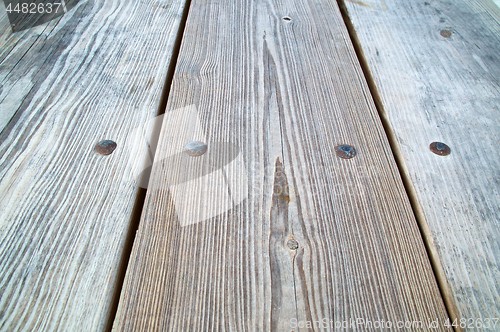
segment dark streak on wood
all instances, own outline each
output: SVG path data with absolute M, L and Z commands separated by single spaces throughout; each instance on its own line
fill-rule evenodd
M 295 313 L 288 311 L 286 315 L 298 318 L 296 310 L 296 302 L 293 267 L 293 258 L 288 253 L 286 247 L 286 241 L 290 237 L 291 233 L 288 217 L 289 194 L 288 183 L 281 159 L 279 156 L 275 163 L 274 184 L 273 188 L 272 205 L 270 213 L 270 234 L 269 245 L 272 295 L 271 300 L 272 313 L 271 314 L 271 331 L 278 331 L 285 315 L 281 312 L 285 310 L 295 309 Z

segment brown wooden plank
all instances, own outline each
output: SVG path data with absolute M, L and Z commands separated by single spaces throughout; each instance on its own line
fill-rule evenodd
M 413 330 L 447 330 L 441 325 L 435 329 L 428 328 L 429 320 L 445 321 L 447 315 L 422 240 L 384 132 L 336 3 L 328 1 L 216 1 L 193 0 L 191 5 L 144 208 L 125 281 L 114 326 L 115 331 L 305 331 L 308 324 L 327 323 L 323 330 L 333 330 L 336 324 L 351 324 L 351 320 L 375 323 L 391 321 L 394 330 L 399 322 L 412 324 Z M 194 157 L 183 152 L 184 146 L 193 140 L 208 144 L 207 153 Z M 346 143 L 353 145 L 358 152 L 354 159 L 342 159 L 335 154 L 335 146 Z M 356 328 L 376 331 L 378 327 L 360 324 Z
M 81 1 L 72 10 L 52 21 L 12 33 L 3 4 L 0 13 L 0 310 L 0 331 L 102 331 L 110 328 L 119 289 L 120 262 L 130 225 L 138 190 L 137 176 L 146 159 L 145 141 L 133 141 L 131 135 L 135 129 L 156 116 L 163 87 L 184 6 L 184 1 Z M 104 139 L 114 140 L 118 147 L 111 155 L 104 157 L 94 153 L 94 145 Z M 142 131 L 142 135 L 149 136 L 151 132 Z
M 415 199 L 415 205 L 422 227 L 426 233 L 444 293 L 453 319 L 462 319 L 462 326 L 471 329 L 498 330 L 500 326 L 500 203 L 499 187 L 500 151 L 499 145 L 500 121 L 500 10 L 490 1 L 462 0 L 452 1 L 438 0 L 418 1 L 409 5 L 407 1 L 384 0 L 385 12 L 376 8 L 347 2 L 347 9 L 378 90 L 378 97 L 383 108 L 383 113 L 394 133 L 393 141 L 402 159 L 402 169 Z M 448 156 L 432 154 L 430 147 L 431 142 L 443 142 L 452 149 Z

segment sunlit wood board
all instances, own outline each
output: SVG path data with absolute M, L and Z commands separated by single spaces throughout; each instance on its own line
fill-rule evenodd
M 382 321 L 391 322 L 392 328 L 409 323 L 414 330 L 447 330 L 442 324 L 448 318 L 417 224 L 381 123 L 336 2 L 328 1 L 214 1 L 192 0 L 144 207 L 120 299 L 114 331 L 305 331 L 316 323 L 315 330 L 339 330 L 355 321 L 359 330 L 377 330 Z M 336 155 L 335 147 L 344 144 L 352 145 L 357 152 L 355 158 L 343 159 Z M 187 143 L 198 142 L 198 150 L 185 150 Z
M 140 137 L 150 137 L 145 124 L 153 120 L 157 114 L 162 92 L 184 7 L 184 1 L 81 1 L 65 14 L 52 21 L 12 33 L 3 3 L 0 4 L 0 322 L 0 331 L 103 331 L 110 328 L 119 287 L 120 264 L 139 188 L 137 177 L 147 160 L 148 152 L 147 141 Z M 94 146 L 102 140 L 112 140 L 118 144 L 112 155 L 104 156 L 94 153 Z

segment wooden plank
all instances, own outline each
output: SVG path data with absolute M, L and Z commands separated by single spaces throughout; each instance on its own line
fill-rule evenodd
M 56 20 L 21 31 L 12 33 L 3 8 L 0 29 L 0 120 L 0 331 L 99 331 L 110 329 L 120 287 L 120 265 L 138 191 L 137 176 L 146 159 L 147 151 L 146 141 L 132 141 L 130 134 L 157 115 L 160 99 L 184 7 L 184 1 L 79 1 L 77 6 Z M 108 157 L 97 155 L 93 150 L 96 143 L 105 139 L 116 141 L 117 149 Z M 139 130 L 141 134 L 148 137 L 152 133 Z
M 499 188 L 500 150 L 499 146 L 500 120 L 500 18 L 499 11 L 488 1 L 451 1 L 440 0 L 420 1 L 409 5 L 407 1 L 385 0 L 387 10 L 383 11 L 349 2 L 346 6 L 378 91 L 384 114 L 394 133 L 394 143 L 402 158 L 402 168 L 416 200 L 415 204 L 423 229 L 428 233 L 428 239 L 452 315 L 467 320 L 467 327 L 474 319 L 486 320 L 500 317 L 500 201 Z M 452 149 L 449 156 L 434 155 L 430 150 L 430 142 L 444 142 Z
M 318 0 L 284 1 L 215 1 L 193 0 L 191 4 L 141 221 L 134 245 L 113 329 L 119 331 L 297 331 L 313 325 L 316 330 L 332 330 L 340 324 L 349 329 L 376 330 L 382 320 L 397 324 L 410 324 L 413 330 L 430 330 L 429 321 L 439 320 L 438 330 L 447 330 L 441 325 L 447 316 L 421 237 L 382 126 L 336 3 Z M 184 146 L 193 141 L 201 141 L 209 147 L 204 155 L 193 157 L 183 152 Z M 352 159 L 337 158 L 334 147 L 344 143 L 354 145 L 358 154 Z

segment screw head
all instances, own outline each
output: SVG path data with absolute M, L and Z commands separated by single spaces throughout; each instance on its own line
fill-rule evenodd
M 104 155 L 109 155 L 116 149 L 117 145 L 118 144 L 113 141 L 109 140 L 103 140 L 95 145 L 94 150 L 97 154 Z
M 205 154 L 208 148 L 207 144 L 204 143 L 199 141 L 193 141 L 185 145 L 184 150 L 184 151 L 187 155 L 195 157 L 198 156 Z
M 447 38 L 451 37 L 452 34 L 451 31 L 445 29 L 440 31 L 440 35 L 445 38 Z
M 451 152 L 451 150 L 449 146 L 441 142 L 432 142 L 429 147 L 432 152 L 437 155 L 444 156 L 446 156 L 450 154 Z
M 345 159 L 350 159 L 356 156 L 356 151 L 354 147 L 350 145 L 344 144 L 343 145 L 339 145 L 335 147 L 335 151 L 338 157 Z
M 291 239 L 287 241 L 287 245 L 290 250 L 297 250 L 299 246 L 299 245 L 298 241 L 292 238 L 293 239 Z

